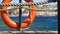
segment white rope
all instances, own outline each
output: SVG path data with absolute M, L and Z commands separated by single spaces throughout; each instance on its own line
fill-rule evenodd
M 44 2 L 39 2 L 35 3 L 31 2 L 29 3 L 21 3 L 9 4 L 5 3 L 7 4 L 1 3 L 0 2 L 0 6 L 18 6 L 13 8 L 7 9 L 8 10 L 12 10 L 16 9 L 23 8 L 27 10 L 31 10 L 42 11 L 56 11 L 54 10 L 43 10 L 39 8 L 40 9 L 35 9 L 23 7 L 24 6 L 26 6 L 37 5 L 35 6 L 40 5 L 48 3 L 46 1 Z M 6 10 L 4 9 L 0 9 L 0 11 Z
M 5 3 L 4 5 L 4 3 L 0 3 L 0 6 L 27 6 L 36 5 L 40 5 L 48 3 L 46 1 L 44 2 L 37 2 L 33 3 L 35 2 L 25 3 L 21 3 L 9 4 Z
M 36 9 L 30 8 L 22 7 L 22 8 L 27 10 L 31 10 L 42 11 L 57 11 L 55 9 L 53 10 L 47 9 L 49 10 L 45 9 L 42 9 L 38 8 L 40 9 Z M 13 7 L 15 8 L 6 9 L 6 10 L 10 11 L 8 10 L 13 10 L 21 8 L 21 7 Z M 4 11 L 5 9 L 0 9 L 0 11 Z

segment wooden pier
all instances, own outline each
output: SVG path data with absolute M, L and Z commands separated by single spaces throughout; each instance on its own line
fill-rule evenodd
M 58 34 L 58 31 L 0 31 L 0 34 Z

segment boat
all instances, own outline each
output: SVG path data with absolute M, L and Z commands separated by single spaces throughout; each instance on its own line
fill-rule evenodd
M 25 12 L 23 15 L 22 13 L 22 17 L 26 17 L 30 14 L 28 13 L 26 14 Z M 9 17 L 19 17 L 19 15 L 9 15 Z
M 54 14 L 44 13 L 40 16 L 46 17 L 57 16 Z
M 25 17 L 29 15 L 29 13 L 23 13 L 22 16 L 26 16 Z

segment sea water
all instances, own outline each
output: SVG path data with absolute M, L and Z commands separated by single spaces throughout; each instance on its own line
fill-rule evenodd
M 56 16 L 52 16 L 48 17 L 47 15 L 47 17 L 41 16 L 36 16 L 33 22 L 29 27 L 30 28 L 24 30 L 31 31 L 49 31 L 47 30 L 52 31 L 57 31 L 58 29 L 58 17 Z M 15 29 L 13 29 L 7 26 L 2 20 L 2 18 L 0 18 L 0 31 L 18 31 Z M 10 17 L 13 21 L 18 22 L 18 19 L 20 18 L 16 17 Z M 26 19 L 25 15 L 23 18 L 22 16 L 22 22 L 25 18 Z M 13 24 L 13 26 L 14 26 L 14 25 Z

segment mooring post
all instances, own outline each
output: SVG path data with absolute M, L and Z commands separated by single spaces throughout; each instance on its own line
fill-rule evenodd
M 19 8 L 19 27 L 18 25 L 19 29 L 18 29 L 20 32 L 21 28 L 21 20 L 22 12 L 21 8 Z M 19 0 L 19 3 L 23 2 L 21 1 L 23 0 Z M 18 6 L 20 7 L 22 6 Z

